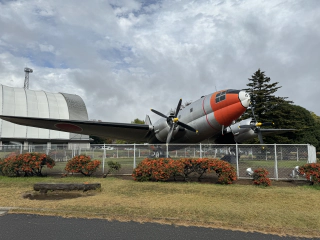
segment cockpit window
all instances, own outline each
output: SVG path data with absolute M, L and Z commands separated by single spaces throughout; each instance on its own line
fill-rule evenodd
M 239 94 L 240 90 L 228 89 L 227 92 L 229 94 Z
M 216 103 L 220 103 L 218 102 L 222 101 L 226 99 L 226 91 L 223 91 L 219 93 L 216 95 Z

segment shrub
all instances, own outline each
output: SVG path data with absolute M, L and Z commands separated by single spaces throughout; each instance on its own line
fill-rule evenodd
M 134 180 L 139 181 L 150 181 L 148 180 L 164 181 L 168 180 L 170 177 L 174 177 L 174 178 L 178 175 L 183 171 L 183 167 L 182 163 L 177 160 L 176 161 L 169 158 L 151 159 L 147 158 L 138 164 L 138 166 L 134 169 L 133 174 Z
M 174 177 L 175 180 L 175 178 L 182 170 L 182 164 L 178 161 L 168 158 L 159 158 L 161 159 L 156 159 L 153 161 L 152 178 L 156 180 L 157 181 L 165 181 L 169 179 L 170 177 Z
M 105 173 L 105 178 L 108 174 L 113 173 L 119 171 L 121 168 L 121 164 L 117 162 L 114 162 L 110 160 L 110 161 L 107 162 L 107 164 L 109 168 L 106 174 Z
M 17 154 L 13 153 L 3 160 L 0 161 L 0 169 L 3 175 L 8 176 L 22 176 L 20 175 L 29 176 L 42 176 L 42 169 L 45 164 L 48 168 L 52 168 L 55 164 L 54 160 L 45 154 L 43 153 L 28 153 L 16 155 Z
M 311 181 L 312 184 L 319 184 L 320 182 L 320 163 L 312 163 L 310 164 L 306 164 L 300 167 L 299 166 L 299 170 L 300 174 L 305 175 L 306 178 Z
M 218 175 L 218 182 L 222 184 L 230 184 L 237 180 L 236 169 L 229 163 L 225 161 L 216 159 L 214 159 L 209 162 L 209 171 L 215 171 Z
M 133 174 L 132 175 L 134 179 L 134 180 L 139 181 L 148 181 L 151 179 L 152 173 L 152 167 L 154 159 L 151 159 L 147 158 L 145 159 L 139 163 L 137 167 L 133 170 Z
M 90 156 L 82 155 L 78 155 L 69 160 L 68 161 L 66 165 L 65 169 L 67 172 L 76 173 L 80 173 L 84 175 L 85 176 L 91 176 L 99 167 L 101 162 L 98 160 L 91 160 Z
M 236 172 L 234 168 L 228 163 L 224 161 L 215 159 L 202 158 L 196 159 L 189 158 L 185 158 L 178 160 L 173 160 L 169 158 L 153 159 L 149 159 L 148 158 L 140 162 L 138 166 L 134 169 L 133 174 L 134 180 L 139 181 L 147 181 L 152 180 L 161 181 L 165 181 L 172 177 L 174 178 L 179 175 L 183 177 L 187 181 L 190 174 L 194 173 L 198 174 L 199 181 L 203 173 L 215 171 L 218 175 L 218 182 L 224 184 L 229 184 L 236 180 Z
M 255 185 L 264 186 L 271 186 L 271 180 L 266 176 L 270 173 L 265 169 L 263 168 L 259 168 L 255 170 L 254 169 L 253 178 L 253 182 Z

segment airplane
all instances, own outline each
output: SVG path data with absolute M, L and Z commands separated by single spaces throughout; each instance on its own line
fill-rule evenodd
M 161 117 L 153 124 L 147 114 L 145 124 L 131 124 L 125 123 L 103 122 L 57 119 L 0 115 L 1 119 L 17 124 L 22 125 L 75 133 L 129 141 L 138 143 L 142 142 L 154 145 L 164 143 L 168 143 L 191 144 L 203 142 L 219 143 L 228 144 L 241 143 L 247 140 L 258 137 L 261 143 L 263 143 L 262 136 L 275 133 L 282 133 L 293 129 L 261 129 L 261 126 L 269 126 L 273 123 L 258 123 L 255 117 L 236 122 L 242 114 L 246 111 L 250 104 L 250 96 L 246 91 L 242 90 L 226 89 L 206 95 L 181 109 L 182 99 L 180 99 L 175 110 L 171 110 L 167 115 L 151 108 L 151 111 Z

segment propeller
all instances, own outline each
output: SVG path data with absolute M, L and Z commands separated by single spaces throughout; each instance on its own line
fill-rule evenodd
M 252 124 L 248 125 L 240 125 L 239 128 L 251 128 L 254 132 L 258 134 L 258 138 L 260 142 L 260 144 L 263 144 L 263 140 L 262 135 L 260 128 L 262 126 L 272 126 L 275 124 L 272 122 L 267 122 L 261 123 L 263 122 L 257 122 L 254 112 L 254 107 L 252 103 L 251 105 L 251 109 L 253 117 L 253 119 Z
M 156 110 L 152 109 L 151 110 L 151 111 L 160 116 L 164 118 L 166 118 L 168 125 L 169 123 L 170 128 L 166 141 L 167 145 L 171 141 L 173 132 L 176 126 L 178 125 L 184 128 L 194 132 L 198 133 L 198 131 L 192 127 L 184 123 L 179 121 L 178 117 L 177 117 L 182 103 L 182 99 L 180 99 L 177 106 L 175 113 L 168 116 Z

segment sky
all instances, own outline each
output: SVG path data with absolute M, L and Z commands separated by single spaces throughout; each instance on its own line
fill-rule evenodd
M 24 67 L 33 68 L 28 89 L 77 94 L 84 100 L 88 111 L 89 118 L 109 122 L 118 122 L 129 123 L 136 118 L 144 119 L 147 113 L 153 122 L 160 118 L 150 111 L 150 107 L 164 113 L 177 106 L 180 97 L 184 102 L 194 101 L 204 95 L 225 89 L 244 89 L 249 82 L 249 78 L 259 69 L 272 79 L 270 83 L 278 82 L 280 89 L 276 92 L 276 96 L 284 97 L 320 116 L 320 105 L 318 99 L 320 88 L 320 1 L 316 0 L 258 0 L 196 0 L 93 0 L 89 1 L 77 0 L 0 0 L 0 84 L 13 87 L 23 87 L 25 75 Z

